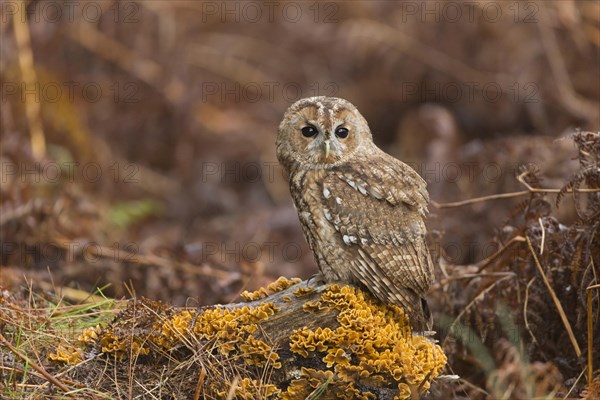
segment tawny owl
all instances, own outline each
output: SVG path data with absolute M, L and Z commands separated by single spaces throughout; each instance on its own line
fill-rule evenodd
M 412 168 L 382 151 L 374 143 L 367 122 L 354 106 L 346 100 L 330 97 L 311 97 L 296 102 L 287 110 L 279 127 L 276 146 L 278 160 L 289 175 L 290 190 L 307 240 L 314 254 L 323 279 L 327 282 L 348 282 L 362 285 L 381 301 L 401 306 L 409 316 L 413 329 L 420 331 L 430 327 L 430 316 L 424 296 L 431 284 L 433 276 L 432 263 L 425 240 L 426 229 L 423 220 L 429 200 L 425 182 Z

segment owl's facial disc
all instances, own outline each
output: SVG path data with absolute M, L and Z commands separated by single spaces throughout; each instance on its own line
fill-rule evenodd
M 302 109 L 299 113 L 301 117 L 298 122 L 302 138 L 305 143 L 305 148 L 306 154 L 312 163 L 335 163 L 351 155 L 353 151 L 359 143 L 358 130 L 357 122 L 352 112 L 344 108 L 330 108 L 317 103 L 317 107 L 312 106 Z
M 285 167 L 297 166 L 311 168 L 316 167 L 321 168 L 328 165 L 335 165 L 352 160 L 356 154 L 367 148 L 372 143 L 371 134 L 367 124 L 364 119 L 352 104 L 342 99 L 326 97 L 316 97 L 300 100 L 289 108 L 280 126 L 278 141 L 278 157 Z
M 344 143 L 330 131 L 325 131 L 320 130 L 313 136 L 307 137 L 304 135 L 303 141 L 305 142 L 304 153 L 308 156 L 311 162 L 316 163 L 333 163 L 339 161 L 344 155 L 348 146 Z M 305 131 L 305 128 L 301 128 Z

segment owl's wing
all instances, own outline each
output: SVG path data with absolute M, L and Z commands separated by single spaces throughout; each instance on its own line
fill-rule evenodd
M 324 179 L 322 190 L 325 217 L 335 228 L 345 245 L 353 249 L 356 256 L 349 263 L 354 277 L 370 289 L 373 294 L 381 300 L 402 306 L 413 319 L 421 320 L 427 311 L 423 309 L 422 298 L 431 284 L 433 275 L 431 260 L 425 241 L 426 229 L 423 220 L 428 200 L 425 182 L 416 172 L 403 163 L 386 154 L 363 162 L 343 165 L 334 170 Z

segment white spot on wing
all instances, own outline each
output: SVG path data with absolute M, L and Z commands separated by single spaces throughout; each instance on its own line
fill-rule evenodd
M 337 196 L 335 200 L 338 205 L 341 205 L 342 203 L 342 202 L 341 198 L 338 197 Z
M 324 208 L 323 213 L 325 217 L 328 221 L 331 221 L 332 219 L 331 212 L 330 214 L 329 210 L 325 209 Z
M 326 199 L 330 198 L 331 194 L 331 193 L 328 188 L 325 187 L 323 190 L 323 194 Z
M 366 189 L 362 186 L 360 185 L 356 185 L 358 186 L 354 188 L 358 190 L 364 195 L 368 194 L 367 193 Z
M 357 239 L 355 236 L 349 235 L 343 235 L 343 240 L 345 244 L 349 245 L 353 243 L 357 243 Z

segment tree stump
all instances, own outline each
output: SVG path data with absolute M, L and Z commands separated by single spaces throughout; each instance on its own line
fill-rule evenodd
M 243 292 L 246 302 L 198 308 L 176 308 L 145 299 L 128 301 L 126 306 L 107 327 L 89 328 L 78 340 L 90 361 L 77 367 L 78 373 L 88 374 L 88 380 L 99 390 L 108 390 L 120 397 L 124 393 L 145 397 L 143 393 L 155 393 L 159 398 L 320 399 L 397 399 L 418 397 L 429 389 L 432 380 L 440 374 L 446 363 L 446 358 L 439 346 L 426 337 L 411 334 L 408 320 L 400 307 L 380 303 L 369 294 L 354 286 L 326 285 L 310 286 L 308 281 L 280 279 L 265 288 L 253 293 Z

